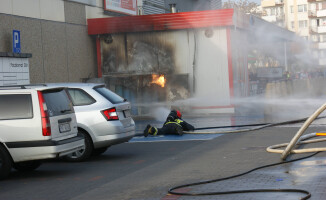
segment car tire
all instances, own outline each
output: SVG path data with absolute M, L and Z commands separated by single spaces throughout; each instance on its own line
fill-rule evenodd
M 17 170 L 18 171 L 25 172 L 32 171 L 38 168 L 42 163 L 39 161 L 24 161 L 26 162 L 22 162 L 14 163 L 13 168 Z
M 103 147 L 101 148 L 93 149 L 93 153 L 92 154 L 93 156 L 97 156 L 102 154 L 109 148 L 107 147 Z
M 92 141 L 90 137 L 86 132 L 79 130 L 78 133 L 78 135 L 83 137 L 84 139 L 85 144 L 83 149 L 77 151 L 66 156 L 65 155 L 65 160 L 73 162 L 79 162 L 87 160 L 92 154 L 93 150 L 93 146 Z
M 3 179 L 7 177 L 10 173 L 13 163 L 9 154 L 6 149 L 2 146 L 0 144 L 0 179 Z

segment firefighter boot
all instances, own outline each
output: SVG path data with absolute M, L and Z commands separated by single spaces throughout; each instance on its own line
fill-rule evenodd
M 152 127 L 152 126 L 148 124 L 144 131 L 144 137 L 147 137 L 149 134 L 155 136 L 157 135 L 158 131 L 155 127 Z
M 149 124 L 148 124 L 144 131 L 144 137 L 147 137 L 150 131 L 151 127 Z
M 182 136 L 184 134 L 183 131 L 182 127 L 178 126 L 176 128 L 176 134 L 180 136 Z

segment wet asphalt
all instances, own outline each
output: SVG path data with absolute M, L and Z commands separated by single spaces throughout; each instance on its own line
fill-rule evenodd
M 100 200 L 115 199 L 149 200 L 174 199 L 289 199 L 298 199 L 305 195 L 298 193 L 259 193 L 194 197 L 169 195 L 167 192 L 169 188 L 182 184 L 224 177 L 244 172 L 256 167 L 281 161 L 280 155 L 266 152 L 266 146 L 287 142 L 294 136 L 300 125 L 286 125 L 279 127 L 272 127 L 256 131 L 240 133 L 225 134 L 213 139 L 205 140 L 170 141 L 160 142 L 131 142 L 111 147 L 102 155 L 81 163 L 71 163 L 60 160 L 46 161 L 40 168 L 33 172 L 27 173 L 18 172 L 13 170 L 11 176 L 6 180 L 0 182 L 0 199 L 65 199 L 69 200 L 96 199 Z M 217 183 L 213 183 L 185 189 L 184 191 L 193 192 L 207 192 L 240 189 L 271 188 L 294 188 L 308 190 L 312 195 L 311 199 L 326 199 L 326 187 L 324 183 L 326 179 L 326 153 L 320 153 L 314 157 L 297 162 L 260 170 L 239 178 Z M 199 127 L 218 125 L 230 125 L 234 123 L 259 122 L 259 120 L 249 120 L 245 118 L 234 119 L 225 117 L 209 118 L 202 117 L 186 119 Z M 306 133 L 326 131 L 326 127 L 323 122 L 309 128 Z M 141 132 L 144 126 L 148 123 L 160 124 L 160 122 L 145 120 L 137 120 L 137 132 Z M 326 146 L 325 142 L 305 146 L 305 147 Z M 309 154 L 289 156 L 292 159 Z

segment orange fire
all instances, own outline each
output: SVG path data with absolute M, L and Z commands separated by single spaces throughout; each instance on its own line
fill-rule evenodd
M 166 86 L 165 85 L 166 80 L 165 79 L 164 75 L 162 75 L 152 74 L 152 81 L 151 83 L 157 84 L 161 86 L 162 87 Z

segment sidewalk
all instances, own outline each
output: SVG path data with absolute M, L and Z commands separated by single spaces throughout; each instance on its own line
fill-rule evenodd
M 209 166 L 202 166 L 200 172 L 202 178 L 196 178 L 173 185 L 173 186 L 225 177 L 245 172 L 254 168 L 268 164 L 276 163 L 281 161 L 280 154 L 275 154 L 266 152 L 266 147 L 271 145 L 289 142 L 299 128 L 300 127 L 273 127 L 257 131 L 246 133 L 229 135 L 225 135 L 209 142 L 205 143 L 206 149 L 205 154 L 198 158 L 194 158 L 194 163 L 205 163 Z M 235 190 L 266 189 L 301 189 L 309 191 L 313 196 L 309 199 L 318 200 L 326 199 L 326 187 L 325 183 L 326 177 L 326 152 L 322 152 L 315 156 L 310 158 L 292 163 L 261 169 L 240 177 L 220 182 L 190 187 L 182 189 L 183 192 L 200 193 L 215 192 Z M 231 200 L 238 199 L 242 200 L 263 199 L 300 199 L 306 194 L 285 192 L 278 193 L 258 193 L 238 194 L 215 196 L 188 196 L 166 195 L 161 199 L 168 200 L 176 199 L 180 200 L 193 199 L 203 199 L 207 200 L 216 199 Z M 313 127 L 308 129 L 307 133 L 322 131 L 326 131 L 326 127 Z M 317 147 L 325 147 L 325 142 L 305 146 L 304 148 Z M 289 156 L 288 160 L 310 155 L 310 153 L 305 154 L 298 154 Z M 217 175 L 211 176 L 205 176 L 206 172 L 215 170 Z M 212 163 L 207 163 L 208 159 Z

